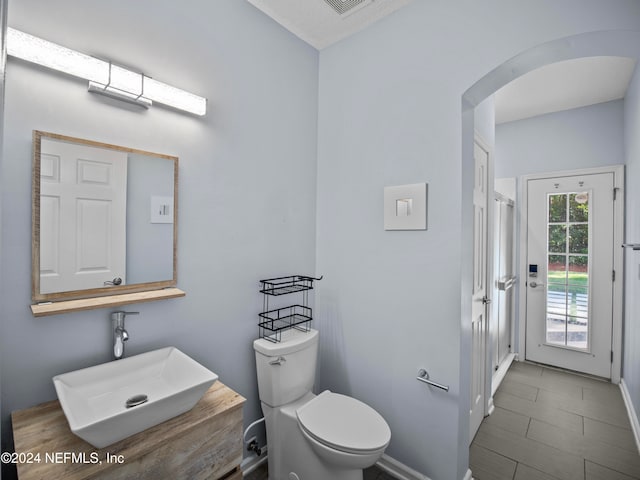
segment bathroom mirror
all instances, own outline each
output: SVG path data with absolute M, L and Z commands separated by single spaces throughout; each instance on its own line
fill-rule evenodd
M 176 286 L 177 195 L 178 157 L 40 131 L 33 131 L 32 218 L 32 299 L 34 303 L 85 298 L 155 290 Z

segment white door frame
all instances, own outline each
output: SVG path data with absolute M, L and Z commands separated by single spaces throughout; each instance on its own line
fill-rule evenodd
M 487 219 L 486 260 L 487 261 L 486 272 L 487 296 L 491 302 L 496 301 L 493 297 L 494 265 L 494 254 L 495 210 L 493 207 L 495 195 L 495 167 L 494 148 L 487 143 L 476 131 L 473 139 L 488 152 L 487 182 Z M 492 358 L 492 346 L 490 334 L 491 326 L 495 320 L 492 305 L 487 305 L 487 332 L 485 340 L 485 398 L 484 413 L 485 417 L 493 413 L 494 408 L 492 384 L 493 375 Z
M 482 137 L 477 131 L 474 131 L 474 144 L 478 144 L 487 154 L 486 189 L 487 187 L 487 212 L 485 246 L 485 259 L 486 263 L 485 270 L 485 295 L 491 302 L 493 293 L 492 282 L 494 274 L 493 270 L 494 252 L 494 231 L 495 213 L 493 207 L 495 186 L 494 159 L 494 150 Z M 484 392 L 483 413 L 484 417 L 490 415 L 494 409 L 492 391 L 492 379 L 493 375 L 492 362 L 492 346 L 489 333 L 491 324 L 493 320 L 492 309 L 490 305 L 485 305 L 485 323 L 484 350 L 483 366 L 484 376 L 483 388 Z M 472 383 L 474 379 L 470 377 Z
M 613 263 L 616 276 L 613 285 L 612 340 L 613 358 L 611 372 L 611 382 L 615 384 L 620 383 L 621 377 L 622 353 L 623 290 L 624 284 L 623 250 L 621 246 L 623 242 L 624 230 L 624 165 L 609 166 L 526 175 L 519 178 L 520 192 L 520 205 L 519 209 L 520 219 L 519 242 L 520 246 L 519 259 L 519 290 L 518 328 L 519 332 L 518 345 L 519 359 L 523 361 L 526 357 L 525 345 L 526 325 L 526 290 L 527 268 L 527 250 L 526 246 L 528 215 L 528 181 L 532 180 L 552 178 L 560 176 L 574 176 L 603 173 L 612 173 L 614 177 L 614 187 L 616 194 L 614 205 L 614 240 Z
M 492 377 L 491 384 L 491 394 L 489 400 L 489 404 L 488 415 L 494 411 L 493 397 L 499 387 L 512 363 L 516 357 L 516 340 L 515 336 L 517 331 L 516 325 L 517 311 L 517 289 L 514 284 L 511 293 L 512 297 L 511 302 L 511 307 L 506 313 L 509 319 L 508 325 L 510 330 L 509 339 L 509 351 L 495 371 L 494 358 L 493 353 L 488 367 Z M 495 195 L 496 203 L 506 203 L 513 208 L 512 230 L 507 234 L 511 236 L 512 247 L 512 256 L 511 254 L 512 268 L 511 273 L 516 277 L 516 285 L 518 281 L 517 270 L 518 247 L 517 242 L 517 206 L 516 199 L 517 195 L 514 193 L 514 198 L 506 196 L 496 190 Z M 498 209 L 494 209 L 494 229 L 493 246 L 494 257 L 492 265 L 492 290 L 494 294 L 491 320 L 495 323 L 498 319 L 498 284 L 499 278 L 495 270 L 496 264 L 496 244 L 499 240 L 495 236 L 498 232 L 498 225 L 499 221 L 496 213 Z M 495 342 L 490 339 L 492 347 L 495 346 Z M 514 191 L 515 192 L 515 177 L 514 179 Z

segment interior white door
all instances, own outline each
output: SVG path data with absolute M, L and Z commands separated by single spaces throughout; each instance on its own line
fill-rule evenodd
M 474 146 L 474 159 L 475 179 L 473 195 L 474 210 L 473 243 L 473 277 L 472 310 L 471 395 L 470 420 L 470 442 L 472 441 L 484 417 L 485 407 L 486 346 L 488 301 L 487 296 L 487 258 L 488 188 L 488 152 L 475 141 Z
M 575 176 L 528 180 L 527 235 L 527 258 L 528 270 L 526 304 L 526 359 L 611 379 L 613 302 L 614 177 L 613 172 Z
M 92 288 L 99 288 L 118 277 L 125 283 L 126 253 L 126 209 L 127 153 L 51 140 L 42 138 L 41 147 L 40 284 L 40 293 L 61 292 Z

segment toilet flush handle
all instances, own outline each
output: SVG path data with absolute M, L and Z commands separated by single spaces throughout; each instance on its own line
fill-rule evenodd
M 286 362 L 286 358 L 283 356 L 279 356 L 278 358 L 269 362 L 270 365 L 275 365 L 279 366 L 282 365 L 283 362 Z

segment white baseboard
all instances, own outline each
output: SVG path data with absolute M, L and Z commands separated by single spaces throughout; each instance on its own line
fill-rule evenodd
M 387 455 L 388 454 L 384 454 L 376 464 L 377 467 L 399 480 L 431 480 L 430 478 L 416 471 Z M 240 466 L 244 477 L 248 475 L 268 460 L 266 444 L 262 449 L 262 455 L 258 457 L 254 455 L 243 459 Z M 462 480 L 473 480 L 471 471 L 469 468 Z
M 385 454 L 384 453 L 380 460 L 376 464 L 377 467 L 396 478 L 399 480 L 431 480 L 430 478 L 414 470 L 400 462 Z M 468 469 L 463 479 L 464 480 L 472 480 L 472 473 L 470 469 Z
M 377 467 L 396 478 L 399 480 L 431 480 L 430 478 L 416 471 L 396 460 L 386 454 L 384 454 L 376 464 Z
M 243 458 L 243 459 L 240 465 L 241 470 L 244 476 L 248 475 L 268 460 L 267 449 L 268 451 L 266 444 L 262 449 L 261 455 L 259 457 L 253 454 L 251 456 Z
M 631 398 L 630 393 L 624 380 L 624 378 L 622 378 L 620 383 L 620 387 L 629 418 L 634 435 L 636 443 L 639 452 L 640 454 L 640 424 L 637 413 L 633 405 Z
M 489 416 L 492 415 L 495 410 L 494 398 L 491 396 L 488 401 L 487 415 Z
M 491 396 L 493 397 L 504 378 L 513 361 L 517 359 L 517 355 L 512 353 L 506 356 L 500 365 L 497 371 L 496 370 L 492 377 Z

